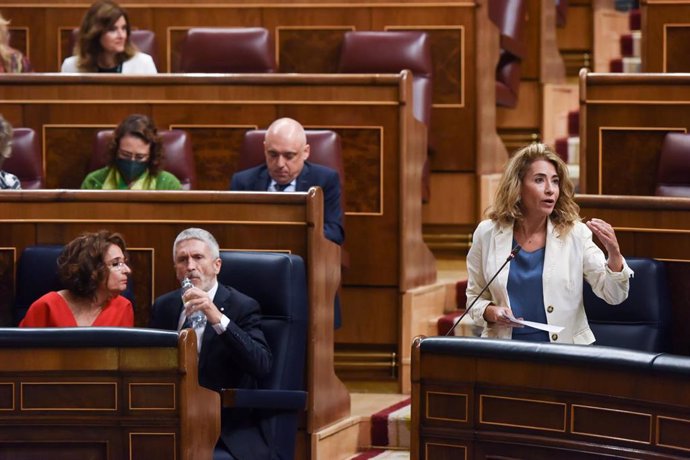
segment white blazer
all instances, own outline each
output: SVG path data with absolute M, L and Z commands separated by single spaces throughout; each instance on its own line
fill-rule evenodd
M 157 70 L 152 57 L 145 53 L 137 52 L 133 57 L 123 63 L 121 74 L 156 74 Z M 61 68 L 61 72 L 66 73 L 78 73 L 81 71 L 77 69 L 77 56 L 71 56 L 64 60 Z
M 614 272 L 609 269 L 604 254 L 592 240 L 592 233 L 586 225 L 579 222 L 562 238 L 548 219 L 543 275 L 543 288 L 544 306 L 548 323 L 566 328 L 558 334 L 549 334 L 551 342 L 583 344 L 591 344 L 596 340 L 588 324 L 583 303 L 583 278 L 588 281 L 596 295 L 613 305 L 622 303 L 628 296 L 629 278 L 634 274 L 625 261 L 622 272 Z M 467 257 L 468 276 L 467 297 L 467 307 L 475 299 L 481 290 L 510 255 L 513 238 L 513 225 L 503 226 L 491 220 L 481 222 L 474 233 L 472 245 Z M 510 306 L 507 288 L 510 264 L 507 265 L 469 312 L 475 323 L 483 327 L 482 337 L 501 338 L 512 338 L 512 328 L 489 323 L 482 318 L 488 305 Z

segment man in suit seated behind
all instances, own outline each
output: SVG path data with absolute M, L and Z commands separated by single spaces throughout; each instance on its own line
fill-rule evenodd
M 184 292 L 176 290 L 158 297 L 152 306 L 149 327 L 170 330 L 179 330 L 187 326 L 189 316 L 198 311 L 202 311 L 208 321 L 197 324 L 195 328 L 199 353 L 199 383 L 203 386 L 219 392 L 222 388 L 255 388 L 258 380 L 269 373 L 272 365 L 272 355 L 260 326 L 260 308 L 257 301 L 230 287 L 219 284 L 217 278 L 221 265 L 218 243 L 211 233 L 199 228 L 188 228 L 178 235 L 173 245 L 174 267 L 179 281 L 188 278 L 193 286 Z M 266 431 L 262 427 L 262 421 L 257 414 L 245 409 L 224 409 L 221 414 L 221 435 L 214 453 L 214 460 L 251 459 L 271 459 L 270 439 L 266 439 Z
M 338 173 L 333 169 L 307 162 L 310 152 L 310 147 L 307 143 L 304 129 L 300 123 L 290 118 L 281 118 L 274 121 L 267 130 L 264 142 L 265 164 L 235 173 L 232 177 L 230 189 L 234 191 L 292 191 L 303 192 L 314 186 L 322 187 L 324 197 L 324 222 L 326 238 L 340 245 L 344 242 L 343 213 L 340 202 L 341 189 Z

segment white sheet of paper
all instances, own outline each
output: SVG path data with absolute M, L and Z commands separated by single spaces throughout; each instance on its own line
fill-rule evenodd
M 521 320 L 516 318 L 510 313 L 506 313 L 506 317 L 512 322 L 518 324 L 553 333 L 559 333 L 565 328 L 560 326 L 552 325 L 530 321 Z

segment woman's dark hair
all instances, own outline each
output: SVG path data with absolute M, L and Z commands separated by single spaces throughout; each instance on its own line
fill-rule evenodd
M 120 64 L 134 56 L 138 50 L 131 42 L 131 31 L 129 18 L 127 12 L 112 0 L 100 0 L 93 3 L 83 18 L 79 31 L 79 38 L 75 47 L 74 53 L 78 58 L 77 68 L 83 72 L 98 72 L 98 56 L 104 51 L 101 42 L 101 36 L 113 27 L 120 17 L 124 17 L 126 24 L 127 35 L 124 52 L 120 53 L 116 56 L 117 63 Z
M 57 261 L 59 277 L 64 287 L 79 297 L 92 299 L 95 295 L 98 288 L 107 277 L 110 272 L 105 262 L 105 255 L 110 245 L 117 245 L 125 254 L 126 248 L 125 241 L 119 233 L 115 233 L 105 230 L 95 232 L 83 233 L 65 246 Z
M 116 129 L 112 140 L 108 146 L 108 153 L 112 165 L 114 165 L 120 146 L 121 139 L 127 135 L 129 135 L 140 139 L 150 146 L 150 154 L 148 162 L 149 175 L 155 176 L 159 172 L 163 157 L 163 149 L 161 139 L 153 122 L 148 116 L 139 114 L 133 114 L 124 119 Z

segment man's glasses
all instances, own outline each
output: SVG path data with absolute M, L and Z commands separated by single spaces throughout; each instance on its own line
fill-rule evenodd
M 119 148 L 118 153 L 118 157 L 123 159 L 132 160 L 138 162 L 144 162 L 148 161 L 150 157 L 150 153 L 138 153 L 130 152 Z

